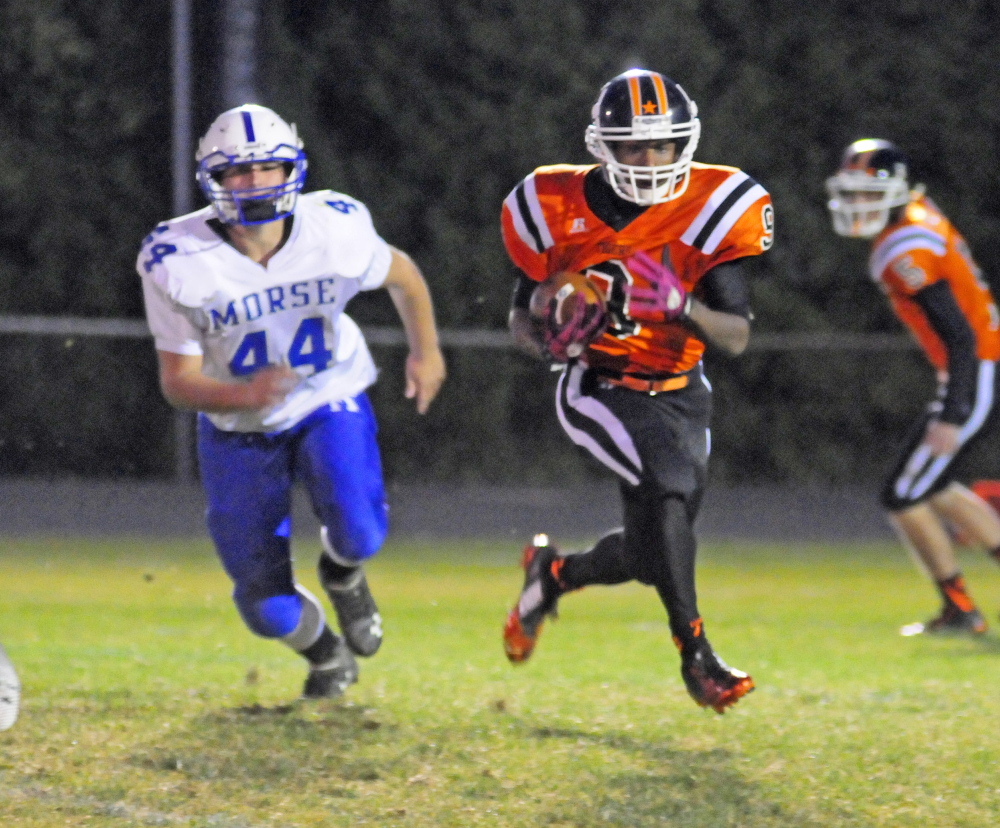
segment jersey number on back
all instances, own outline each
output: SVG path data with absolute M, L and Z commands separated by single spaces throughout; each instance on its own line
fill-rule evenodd
M 333 360 L 333 353 L 326 347 L 322 317 L 311 317 L 303 320 L 300 324 L 289 347 L 287 364 L 293 368 L 305 365 L 312 365 L 316 374 L 327 369 Z M 228 365 L 233 376 L 244 376 L 249 375 L 269 365 L 266 331 L 255 331 L 247 334 L 240 343 Z

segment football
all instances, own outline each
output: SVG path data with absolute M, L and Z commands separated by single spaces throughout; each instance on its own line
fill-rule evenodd
M 555 322 L 561 326 L 572 317 L 577 299 L 567 301 L 573 296 L 581 296 L 586 304 L 596 304 L 601 308 L 602 312 L 606 310 L 604 297 L 594 283 L 581 273 L 570 271 L 562 271 L 554 274 L 535 287 L 530 298 L 529 312 L 532 317 L 544 321 L 548 320 L 549 305 L 552 300 L 556 300 Z

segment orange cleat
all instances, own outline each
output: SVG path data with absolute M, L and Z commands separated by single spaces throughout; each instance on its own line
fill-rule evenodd
M 555 547 L 550 545 L 547 535 L 538 534 L 523 551 L 522 566 L 525 572 L 525 580 L 518 602 L 507 615 L 503 631 L 504 650 L 509 660 L 515 664 L 525 662 L 532 653 L 542 628 L 544 619 L 547 615 L 555 616 L 557 603 L 560 592 L 557 577 L 562 561 Z

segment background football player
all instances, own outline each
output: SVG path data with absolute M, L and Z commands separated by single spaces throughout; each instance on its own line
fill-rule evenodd
M 20 699 L 20 685 L 17 674 L 13 665 L 1 644 L 0 646 L 0 731 L 6 730 L 13 726 L 18 716 Z
M 953 478 L 954 464 L 974 443 L 993 410 L 997 377 L 996 361 L 1000 356 L 1000 320 L 996 304 L 963 238 L 919 186 L 909 187 L 909 160 L 898 147 L 882 139 L 862 139 L 846 147 L 838 172 L 828 179 L 829 209 L 836 234 L 873 240 L 869 272 L 887 297 L 895 314 L 914 336 L 939 377 L 938 395 L 922 414 L 905 440 L 882 492 L 882 502 L 898 535 L 938 585 L 944 603 L 940 614 L 928 622 L 903 626 L 903 635 L 953 631 L 984 633 L 987 624 L 967 593 L 946 524 L 951 524 L 966 538 L 999 554 L 1000 520 L 990 506 Z
M 615 584 L 636 580 L 655 588 L 666 609 L 688 691 L 697 703 L 720 712 L 754 688 L 752 678 L 718 659 L 709 643 L 696 600 L 694 523 L 704 489 L 709 451 L 711 392 L 700 362 L 707 342 L 734 356 L 748 345 L 751 317 L 748 286 L 741 260 L 765 252 L 774 242 L 771 197 L 758 183 L 738 169 L 692 162 L 701 129 L 696 106 L 680 86 L 660 73 L 635 68 L 610 80 L 599 93 L 585 140 L 598 165 L 540 167 L 515 187 L 502 206 L 502 230 L 507 251 L 522 273 L 515 287 L 508 325 L 525 350 L 565 366 L 557 388 L 556 413 L 569 437 L 618 475 L 623 506 L 623 528 L 609 532 L 585 553 L 562 555 L 541 535 L 524 552 L 525 583 L 519 600 L 507 618 L 503 637 L 508 658 L 517 663 L 530 657 L 546 615 L 554 613 L 560 595 L 590 584 Z M 565 269 L 583 272 L 604 291 L 607 319 L 596 305 L 582 306 L 564 325 L 536 324 L 526 309 L 535 284 Z
M 234 583 L 234 601 L 246 625 L 258 635 L 281 640 L 310 663 L 304 696 L 336 696 L 358 677 L 354 655 L 372 656 L 382 640 L 381 620 L 360 564 L 378 551 L 387 531 L 387 512 L 373 412 L 365 392 L 377 374 L 359 327 L 342 311 L 357 292 L 386 287 L 404 324 L 409 344 L 406 394 L 424 414 L 446 375 L 428 289 L 414 262 L 377 235 L 365 205 L 349 196 L 327 190 L 300 196 L 308 163 L 295 129 L 267 108 L 247 104 L 219 115 L 197 147 L 197 179 L 211 206 L 157 226 L 143 244 L 137 264 L 159 361 L 161 386 L 166 399 L 177 408 L 199 411 L 198 448 L 209 530 L 224 567 Z M 319 577 L 336 611 L 343 639 L 329 628 L 320 601 L 295 581 L 290 556 L 290 490 L 295 481 L 303 482 L 322 526 Z

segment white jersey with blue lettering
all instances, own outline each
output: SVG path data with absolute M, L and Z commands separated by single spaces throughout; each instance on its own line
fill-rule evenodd
M 375 381 L 376 369 L 359 327 L 343 310 L 350 299 L 360 291 L 382 287 L 391 263 L 391 249 L 375 230 L 366 206 L 349 196 L 327 190 L 300 195 L 288 239 L 264 267 L 239 252 L 217 234 L 209 223 L 216 215 L 211 207 L 160 224 L 144 241 L 136 265 L 142 279 L 147 317 L 158 350 L 203 357 L 203 374 L 222 381 L 245 380 L 265 365 L 288 364 L 301 380 L 282 402 L 266 410 L 207 414 L 215 426 L 225 431 L 274 432 L 286 430 L 323 405 L 352 398 Z

